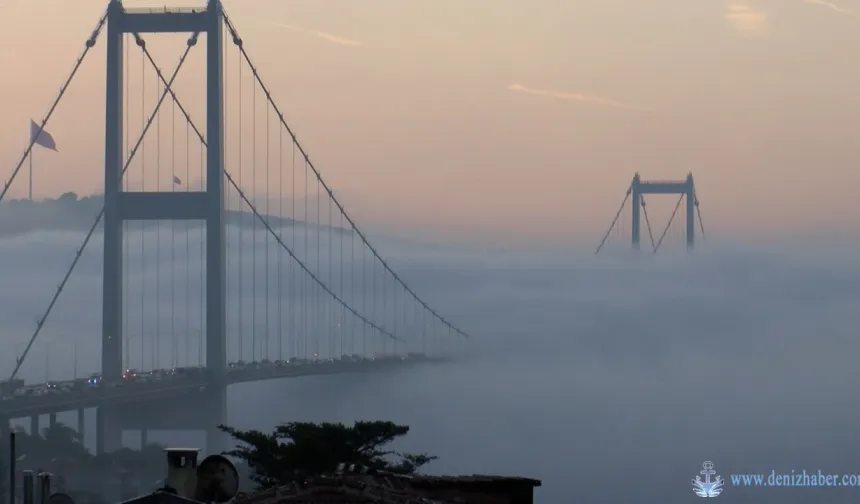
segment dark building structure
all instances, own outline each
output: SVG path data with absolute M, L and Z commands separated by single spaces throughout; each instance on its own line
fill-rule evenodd
M 253 494 L 239 494 L 234 501 L 238 504 L 312 504 L 321 503 L 404 504 L 419 503 L 454 504 L 532 504 L 534 488 L 541 485 L 541 481 L 529 478 L 479 475 L 465 476 L 407 476 L 352 467 L 346 467 L 334 474 L 307 479 L 304 483 L 298 483 Z
M 229 460 L 219 455 L 211 455 L 198 464 L 196 449 L 167 449 L 167 472 L 163 487 L 155 492 L 130 498 L 129 474 L 121 475 L 124 498 L 122 504 L 283 504 L 349 503 L 362 504 L 533 504 L 534 488 L 541 485 L 541 481 L 528 478 L 478 475 L 456 476 L 405 475 L 375 470 L 360 466 L 341 464 L 337 471 L 330 474 L 300 478 L 291 484 L 254 493 L 239 493 L 239 473 Z M 47 473 L 36 476 L 32 471 L 23 471 L 22 488 L 11 501 L 23 504 L 94 504 L 100 500 L 70 493 L 52 493 L 52 475 Z

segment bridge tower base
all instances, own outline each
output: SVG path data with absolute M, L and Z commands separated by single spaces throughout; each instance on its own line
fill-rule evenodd
M 77 431 L 79 436 L 80 442 L 86 446 L 85 425 L 86 427 L 85 413 L 86 409 L 80 407 L 77 411 Z
M 120 421 L 120 417 L 118 408 L 110 406 L 102 406 L 97 408 L 96 417 L 96 454 L 99 455 L 112 452 L 122 447 L 122 427 Z
M 227 420 L 227 387 L 219 384 L 211 386 L 205 391 L 207 411 L 204 417 L 205 422 L 206 442 L 205 451 L 209 454 L 218 454 L 231 448 L 230 443 L 227 435 L 218 429 L 218 425 L 226 424 Z
M 96 445 L 104 446 L 106 451 L 118 448 L 118 441 L 123 431 L 130 431 L 140 434 L 141 442 L 152 441 L 155 434 L 160 431 L 188 431 L 204 433 L 206 440 L 205 451 L 209 453 L 220 453 L 230 446 L 226 435 L 217 429 L 218 425 L 227 423 L 227 387 L 215 384 L 192 389 L 180 394 L 153 397 L 141 402 L 115 407 L 113 411 L 107 408 L 100 410 L 99 419 L 104 424 L 98 428 L 105 433 L 104 440 Z

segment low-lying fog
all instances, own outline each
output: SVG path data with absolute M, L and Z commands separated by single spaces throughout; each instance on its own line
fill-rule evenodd
M 741 489 L 728 482 L 730 473 L 812 471 L 860 473 L 860 455 L 856 455 L 858 408 L 856 403 L 860 274 L 853 248 L 743 247 L 702 248 L 693 257 L 677 250 L 634 258 L 624 254 L 556 253 L 488 253 L 451 247 L 428 249 L 384 240 L 380 247 L 403 277 L 432 305 L 474 336 L 469 342 L 447 346 L 458 358 L 449 364 L 411 368 L 394 373 L 313 377 L 234 386 L 229 392 L 229 423 L 267 430 L 280 421 L 388 419 L 409 424 L 413 430 L 398 448 L 429 452 L 441 457 L 427 468 L 433 473 L 498 473 L 542 478 L 538 502 L 691 502 L 694 498 L 691 482 L 707 459 L 727 481 L 723 495 L 732 502 L 843 502 L 860 489 Z M 185 321 L 185 271 L 195 280 L 190 290 L 199 290 L 199 236 L 163 232 L 130 237 L 128 313 L 132 343 L 128 357 L 134 367 L 149 367 L 152 356 L 140 356 L 140 333 L 161 333 L 160 364 L 196 362 L 196 353 L 171 344 L 171 319 L 177 332 L 193 330 L 198 297 L 191 296 L 191 322 Z M 0 317 L 3 321 L 1 368 L 7 374 L 81 241 L 80 233 L 37 233 L 0 241 Z M 95 238 L 23 368 L 24 378 L 45 381 L 47 354 L 49 380 L 83 376 L 98 369 L 101 289 L 100 237 Z M 231 242 L 230 327 L 236 327 L 238 250 Z M 245 317 L 250 321 L 252 244 L 243 245 Z M 160 247 L 161 327 L 155 327 L 155 246 Z M 151 441 L 203 443 L 202 434 L 152 433 Z M 265 283 L 265 246 L 257 245 L 257 284 Z M 269 302 L 273 314 L 287 296 L 270 287 Z M 332 277 L 340 275 L 340 241 L 334 240 Z M 148 249 L 146 281 L 141 289 L 140 247 Z M 268 276 L 276 284 L 277 256 L 271 248 Z M 231 360 L 239 355 L 238 344 L 231 340 Z M 259 293 L 257 321 L 266 295 Z M 351 265 L 346 240 L 344 267 Z M 324 239 L 323 262 L 329 251 Z M 148 316 L 140 322 L 141 306 Z

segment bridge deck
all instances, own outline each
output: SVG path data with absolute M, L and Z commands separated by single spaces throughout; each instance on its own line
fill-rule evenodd
M 206 388 L 210 383 L 204 373 L 174 376 L 157 382 L 122 382 L 112 385 L 84 388 L 35 396 L 13 397 L 0 403 L 0 418 L 12 419 L 102 406 L 128 404 L 157 399 L 166 399 L 180 397 Z M 249 367 L 238 369 L 231 369 L 227 376 L 229 385 L 250 382 L 307 376 L 381 371 L 426 362 L 437 362 L 442 359 L 425 357 L 393 358 L 352 362 L 334 361 L 320 361 L 313 364 L 259 367 Z

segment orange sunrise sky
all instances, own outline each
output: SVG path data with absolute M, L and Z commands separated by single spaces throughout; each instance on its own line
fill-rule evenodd
M 555 238 L 598 235 L 606 228 L 636 170 L 645 178 L 680 178 L 693 171 L 706 225 L 719 232 L 745 234 L 854 228 L 860 204 L 854 190 L 860 183 L 860 62 L 854 53 L 860 41 L 860 0 L 229 0 L 223 0 L 265 82 L 320 169 L 360 221 L 457 233 Z M 26 147 L 28 120 L 43 117 L 106 4 L 103 0 L 0 0 L 0 101 L 0 158 L 6 180 Z M 47 128 L 57 141 L 59 152 L 35 151 L 35 194 L 43 198 L 65 192 L 100 193 L 103 164 L 104 42 L 95 46 Z M 185 161 L 184 123 L 177 122 L 177 140 L 170 142 L 171 104 L 160 115 L 162 136 L 148 139 L 145 164 L 148 180 L 169 188 L 172 152 Z M 159 91 L 151 69 L 141 79 L 141 52 L 132 46 L 129 58 L 129 122 L 132 137 L 140 132 L 142 91 L 148 113 Z M 204 124 L 204 44 L 198 45 L 176 84 L 177 92 L 199 124 Z M 238 66 L 236 48 L 230 43 L 225 52 L 228 169 L 237 170 Z M 169 74 L 179 58 L 187 35 L 146 36 L 159 65 Z M 243 69 L 243 175 L 249 184 L 252 145 L 250 71 Z M 265 112 L 259 92 L 256 194 L 264 194 Z M 278 131 L 271 122 L 269 176 L 276 180 Z M 671 197 L 655 204 L 656 219 L 665 219 L 675 202 Z M 16 198 L 27 195 L 26 173 L 20 175 L 11 192 Z M 165 4 L 126 0 L 127 7 Z

